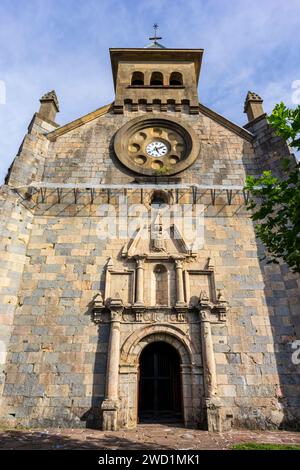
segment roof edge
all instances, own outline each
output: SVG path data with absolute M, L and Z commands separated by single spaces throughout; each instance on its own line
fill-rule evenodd
M 105 114 L 109 112 L 112 108 L 113 103 L 109 104 L 101 107 L 87 114 L 68 123 L 62 126 L 57 129 L 46 134 L 46 137 L 51 141 L 55 141 L 57 137 L 59 137 L 64 134 L 72 130 Z
M 223 116 L 212 110 L 204 105 L 200 103 L 199 104 L 199 110 L 205 115 L 209 117 L 219 123 L 223 125 L 223 126 L 239 135 L 241 137 L 251 142 L 253 141 L 254 137 L 253 133 L 234 123 Z

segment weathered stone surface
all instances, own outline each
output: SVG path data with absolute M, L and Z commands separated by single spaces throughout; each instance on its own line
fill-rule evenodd
M 247 173 L 258 174 L 264 167 L 280 172 L 279 161 L 289 153 L 284 141 L 276 139 L 263 116 L 247 125 L 254 137 L 200 105 L 196 115 L 184 104 L 177 108 L 171 103 L 146 110 L 141 103 L 135 108 L 126 104 L 123 114 L 115 114 L 110 106 L 53 131 L 56 127 L 36 114 L 0 195 L 1 224 L 0 347 L 1 421 L 32 426 L 102 426 L 101 408 L 108 413 L 105 419 L 108 427 L 134 427 L 137 422 L 139 354 L 150 342 L 163 341 L 173 346 L 180 356 L 184 423 L 189 426 L 222 425 L 225 429 L 232 424 L 264 429 L 298 424 L 300 416 L 299 388 L 299 365 L 292 363 L 292 343 L 300 334 L 298 315 L 300 307 L 299 278 L 282 265 L 267 265 L 258 260 L 264 249 L 256 241 L 253 225 L 245 209 L 242 193 L 234 194 L 230 205 L 226 193 L 216 193 L 213 206 L 211 191 L 193 192 L 192 188 L 166 193 L 171 201 L 181 204 L 204 203 L 205 215 L 204 245 L 193 257 L 185 251 L 183 241 L 171 247 L 160 241 L 154 245 L 161 257 L 159 262 L 146 257 L 152 253 L 150 243 L 138 240 L 130 245 L 127 238 L 99 239 L 99 207 L 109 201 L 118 210 L 117 194 L 96 190 L 92 201 L 89 184 L 131 184 L 138 176 L 123 168 L 113 152 L 112 139 L 122 125 L 139 116 L 170 118 L 192 127 L 200 142 L 200 153 L 194 164 L 178 175 L 182 184 L 243 185 Z M 31 197 L 25 191 L 22 201 L 14 189 L 32 182 L 52 183 L 54 187 Z M 128 203 L 142 203 L 148 209 L 154 191 L 146 188 L 142 194 L 136 190 L 127 190 Z M 73 189 L 56 190 L 55 184 L 84 184 L 75 196 Z M 219 294 L 229 302 L 223 313 L 217 299 Z M 210 407 L 206 400 L 216 396 L 220 405 Z M 130 82 L 131 65 L 122 77 Z M 117 335 L 112 335 L 113 325 L 119 323 Z M 164 70 L 170 71 L 171 64 L 164 64 Z M 159 190 L 159 178 L 154 181 Z M 208 328 L 200 327 L 204 320 Z M 127 254 L 135 249 L 132 258 Z

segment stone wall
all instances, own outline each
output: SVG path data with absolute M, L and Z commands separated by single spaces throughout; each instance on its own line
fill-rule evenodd
M 97 229 L 97 203 L 91 204 L 87 195 L 81 195 L 76 205 L 71 190 L 59 202 L 55 190 L 49 192 L 45 202 L 35 198 L 11 213 L 9 208 L 4 210 L 3 223 L 12 234 L 6 233 L 13 254 L 4 247 L 4 259 L 7 263 L 3 287 L 9 289 L 4 296 L 9 326 L 3 328 L 5 344 L 10 343 L 6 361 L 1 420 L 27 425 L 72 426 L 101 425 L 100 406 L 105 394 L 107 353 L 110 324 L 95 325 L 91 320 L 93 301 L 99 291 L 104 292 L 104 270 L 110 257 L 118 267 L 134 267 L 120 256 L 126 240 L 99 240 Z M 238 425 L 264 428 L 278 426 L 283 422 L 295 420 L 299 409 L 297 390 L 299 376 L 291 362 L 290 342 L 299 332 L 298 314 L 299 298 L 297 279 L 282 267 L 263 267 L 258 258 L 259 251 L 252 224 L 242 205 L 242 198 L 237 196 L 229 207 L 224 197 L 219 195 L 213 207 L 208 194 L 198 194 L 199 202 L 206 203 L 205 244 L 193 263 L 194 269 L 204 269 L 209 257 L 213 261 L 216 289 L 221 289 L 230 305 L 226 322 L 211 324 L 217 372 L 218 391 L 225 425 Z M 112 153 L 112 138 L 117 129 L 138 113 L 128 113 L 123 116 L 109 113 L 59 137 L 56 141 L 47 143 L 43 181 L 61 183 L 130 183 L 135 177 L 118 163 Z M 192 125 L 202 142 L 199 160 L 181 176 L 183 182 L 209 184 L 243 184 L 246 171 L 255 169 L 259 153 L 255 156 L 251 143 L 206 116 L 173 115 Z M 189 412 L 198 404 L 200 424 L 204 398 L 199 321 L 193 317 L 193 322 L 188 318 L 179 328 L 193 345 L 199 360 L 197 378 L 193 383 Z M 129 335 L 142 327 L 134 321 L 123 321 L 121 325 L 121 343 L 123 347 Z M 137 386 L 122 369 L 119 392 L 124 406 L 124 389 Z M 21 181 L 22 158 L 14 164 L 10 185 Z M 120 420 L 128 422 L 125 413 L 133 414 L 134 402 L 122 408 Z M 174 282 L 169 299 L 175 300 Z M 13 306 L 9 304 L 7 295 L 13 295 Z M 183 270 L 189 269 L 192 263 L 184 263 Z M 10 264 L 14 256 L 18 257 L 17 264 Z M 144 289 L 149 292 L 149 284 L 145 280 Z M 35 215 L 30 226 L 31 208 Z M 148 341 L 141 337 L 141 345 Z M 164 321 L 155 322 L 163 327 Z M 193 200 L 190 192 L 187 199 Z
M 299 427 L 300 407 L 299 389 L 300 383 L 300 365 L 293 364 L 291 358 L 293 352 L 292 343 L 300 337 L 300 323 L 299 319 L 300 305 L 300 276 L 291 272 L 286 264 L 269 265 L 261 261 L 260 265 L 265 289 L 265 293 L 274 343 L 274 352 L 279 380 L 277 395 L 280 413 L 273 413 L 276 420 L 283 416 L 283 422 L 298 428 Z M 255 135 L 254 148 L 257 161 L 257 174 L 261 174 L 265 170 L 271 170 L 275 176 L 282 177 L 282 163 L 284 159 L 290 160 L 292 166 L 295 162 L 295 158 L 284 141 L 274 133 L 268 124 L 264 115 L 244 126 Z M 264 248 L 258 243 L 258 255 L 262 258 L 264 254 Z
M 27 255 L 26 250 L 31 231 L 31 224 L 33 216 L 30 211 L 23 207 L 20 203 L 16 194 L 6 186 L 1 188 L 0 195 L 0 252 L 1 262 L 0 271 L 1 275 L 0 290 L 0 399 L 1 399 L 4 383 L 7 378 L 7 370 L 5 366 L 7 363 L 7 356 L 13 327 L 15 310 L 19 304 L 19 291 L 22 279 L 23 270 Z M 17 370 L 15 373 L 11 370 L 10 380 L 14 382 L 17 377 Z
M 109 244 L 99 241 L 96 231 L 97 219 L 81 217 L 41 218 L 36 216 L 27 250 L 26 262 L 19 294 L 6 370 L 7 375 L 4 391 L 6 399 L 6 416 L 14 414 L 17 422 L 34 425 L 62 425 L 85 426 L 83 419 L 100 423 L 99 407 L 105 392 L 106 354 L 110 323 L 98 327 L 91 322 L 91 305 L 96 294 L 103 289 L 103 271 L 108 259 L 113 256 L 120 268 L 124 263 L 118 256 L 125 240 L 116 240 Z M 288 294 L 282 289 L 280 302 L 282 306 L 270 307 L 263 275 L 257 256 L 257 249 L 251 222 L 245 216 L 229 217 L 228 210 L 225 218 L 221 215 L 206 218 L 205 245 L 192 267 L 203 269 L 208 257 L 213 258 L 216 288 L 223 291 L 230 304 L 230 310 L 226 324 L 212 326 L 219 393 L 226 415 L 234 417 L 235 422 L 244 425 L 269 426 L 275 425 L 285 411 L 278 403 L 280 396 L 281 376 L 276 354 L 283 336 L 289 337 L 291 333 L 289 313 L 285 306 L 288 301 Z M 142 325 L 133 323 L 121 325 L 121 340 L 122 344 L 133 330 Z M 296 381 L 291 365 L 283 370 L 287 381 Z M 200 348 L 200 333 L 195 331 L 191 337 L 192 342 Z M 275 313 L 281 321 L 274 337 Z M 231 206 L 232 213 L 236 210 L 237 206 Z M 189 269 L 191 265 L 185 265 L 183 269 Z M 278 293 L 271 297 L 278 299 Z M 171 299 L 176 296 L 173 290 Z M 290 361 L 290 355 L 285 358 Z
M 57 126 L 53 123 L 46 120 L 36 112 L 28 128 L 28 132 L 25 136 L 22 142 L 17 155 L 10 168 L 6 179 L 8 184 L 13 187 L 25 186 L 30 184 L 33 181 L 40 181 L 42 177 L 49 141 L 45 136 L 45 134 L 56 129 Z
M 144 113 L 140 112 L 127 112 L 123 115 L 116 115 L 108 113 L 63 135 L 57 137 L 56 141 L 50 143 L 44 169 L 43 181 L 58 183 L 130 183 L 136 178 L 135 174 L 121 165 L 114 155 L 113 146 L 113 138 L 118 129 L 127 122 L 135 117 L 147 114 L 147 117 L 171 117 L 190 125 L 195 131 L 201 143 L 199 158 L 189 169 L 179 175 L 183 182 L 205 184 L 243 185 L 245 177 L 245 169 L 253 167 L 254 154 L 251 143 L 205 115 L 195 116 L 183 113 L 171 112 L 163 114 L 158 112 Z

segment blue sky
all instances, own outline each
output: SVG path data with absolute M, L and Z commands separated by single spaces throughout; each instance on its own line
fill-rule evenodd
M 8 167 L 15 156 L 33 114 L 39 107 L 39 98 L 47 91 L 55 89 L 59 98 L 61 111 L 56 119 L 61 125 L 114 100 L 114 95 L 108 51 L 108 47 L 145 47 L 154 22 L 159 23 L 164 45 L 170 48 L 205 48 L 199 87 L 199 96 L 202 103 L 241 125 L 246 124 L 246 116 L 243 112 L 243 103 L 248 90 L 254 91 L 263 96 L 265 111 L 270 112 L 275 103 L 282 100 L 288 105 L 292 106 L 292 82 L 300 79 L 300 0 L 176 0 L 0 0 L 0 84 L 4 82 L 6 87 L 6 104 L 0 104 L 0 180 L 2 181 Z

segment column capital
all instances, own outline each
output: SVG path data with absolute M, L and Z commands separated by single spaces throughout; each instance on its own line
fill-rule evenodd
M 210 321 L 211 319 L 211 313 L 213 309 L 214 305 L 210 300 L 209 296 L 206 291 L 202 290 L 200 293 L 197 307 L 199 311 L 201 321 Z
M 177 259 L 173 260 L 175 261 L 175 269 L 182 269 L 183 267 L 182 259 Z
M 211 318 L 210 316 L 211 310 L 210 308 L 206 309 L 202 309 L 199 311 L 200 317 L 201 322 L 210 322 Z
M 106 304 L 108 309 L 109 309 L 111 317 L 111 322 L 120 322 L 122 313 L 123 313 L 124 307 L 122 300 L 119 294 L 117 292 L 115 295 L 108 300 Z
M 121 322 L 122 318 L 122 316 L 123 308 L 121 309 L 114 310 L 116 309 L 114 309 L 110 311 L 110 321 L 113 322 Z
M 143 268 L 143 267 L 145 260 L 145 256 L 141 256 L 139 255 L 135 257 L 136 265 L 137 268 Z

